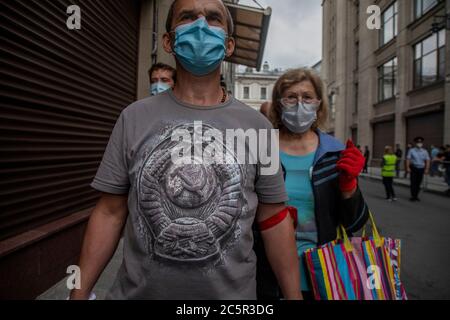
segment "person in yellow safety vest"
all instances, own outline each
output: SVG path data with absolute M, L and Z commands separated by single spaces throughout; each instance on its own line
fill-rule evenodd
M 382 178 L 383 182 L 386 192 L 386 199 L 391 202 L 397 200 L 395 194 L 393 187 L 393 180 L 396 174 L 396 168 L 397 156 L 393 152 L 393 148 L 390 146 L 386 146 L 385 149 L 383 158 L 382 163 Z

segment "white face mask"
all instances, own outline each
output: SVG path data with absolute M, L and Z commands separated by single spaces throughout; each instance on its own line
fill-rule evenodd
M 300 103 L 296 106 L 282 109 L 282 121 L 285 126 L 293 133 L 304 133 L 310 129 L 313 124 L 317 119 L 317 111 L 320 105 L 321 104 L 310 104 Z
M 415 145 L 419 148 L 422 148 L 423 147 L 423 143 L 418 143 Z

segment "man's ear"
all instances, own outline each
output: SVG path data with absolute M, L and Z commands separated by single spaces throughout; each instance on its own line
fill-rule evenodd
M 228 37 L 226 41 L 226 57 L 228 58 L 232 56 L 234 52 L 235 48 L 235 41 L 233 37 Z
M 171 54 L 173 54 L 172 43 L 172 38 L 170 34 L 169 33 L 165 33 L 163 36 L 163 42 L 162 42 L 164 50 L 168 53 Z

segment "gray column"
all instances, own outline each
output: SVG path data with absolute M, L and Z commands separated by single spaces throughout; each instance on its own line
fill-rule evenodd
M 397 37 L 397 56 L 398 60 L 397 83 L 397 87 L 398 93 L 396 101 L 395 114 L 395 143 L 399 143 L 405 151 L 406 143 L 406 122 L 402 114 L 407 111 L 409 107 L 409 98 L 407 94 L 411 89 L 410 85 L 412 81 L 411 77 L 413 68 L 412 62 L 413 60 L 412 51 L 408 41 L 408 31 L 407 27 L 410 20 L 410 14 L 411 4 L 404 1 L 398 1 L 399 9 L 399 33 Z
M 347 71 L 347 61 L 348 57 L 347 42 L 348 35 L 347 22 L 348 17 L 347 12 L 347 6 L 352 3 L 345 1 L 337 1 L 336 6 L 336 50 L 336 104 L 335 127 L 335 137 L 344 142 L 348 137 L 347 108 L 351 107 L 347 98 L 347 80 L 348 76 Z
M 373 54 L 378 47 L 378 30 L 369 30 L 366 23 L 368 18 L 366 11 L 367 7 L 373 4 L 373 0 L 361 0 L 361 14 L 359 34 L 360 44 L 359 53 L 360 51 L 359 64 L 359 91 L 358 104 L 359 108 L 358 117 L 358 126 L 359 144 L 363 146 L 367 145 L 371 151 L 372 149 L 373 143 L 372 134 L 373 136 L 372 129 L 370 122 L 373 116 L 373 106 L 377 98 L 377 75 L 375 55 Z

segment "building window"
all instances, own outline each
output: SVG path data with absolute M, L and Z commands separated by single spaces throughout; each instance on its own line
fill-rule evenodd
M 445 42 L 446 40 L 445 29 L 442 29 L 441 31 L 432 35 L 414 46 L 415 57 L 414 68 L 414 87 L 417 88 L 425 86 L 444 79 L 445 77 Z
M 382 14 L 382 27 L 380 31 L 380 46 L 383 46 L 397 36 L 398 32 L 398 4 L 396 0 L 395 2 L 386 9 Z
M 250 88 L 247 86 L 246 85 L 243 89 L 244 91 L 243 95 L 243 99 L 249 99 L 250 97 Z
M 397 58 L 393 58 L 393 59 L 387 62 L 378 68 L 378 80 L 379 78 L 378 92 L 379 100 L 380 102 L 394 97 L 397 93 L 396 74 L 397 76 Z
M 417 19 L 419 18 L 428 12 L 441 2 L 443 1 L 441 0 L 415 0 L 415 18 Z
M 359 90 L 359 83 L 355 83 L 354 86 L 354 106 L 353 113 L 356 114 L 358 113 L 358 106 Z
M 266 100 L 267 98 L 267 88 L 265 87 L 261 87 L 261 96 L 260 94 L 261 98 L 259 99 L 263 100 Z

